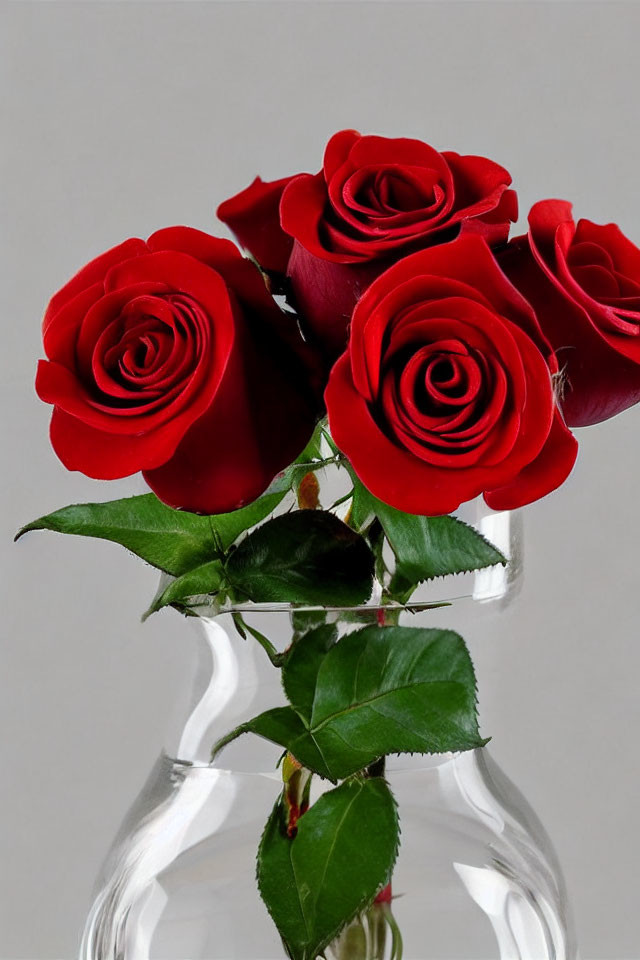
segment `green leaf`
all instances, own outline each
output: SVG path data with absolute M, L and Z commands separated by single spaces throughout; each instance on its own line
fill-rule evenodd
M 287 698 L 292 706 L 306 716 L 311 716 L 316 679 L 322 661 L 337 639 L 338 632 L 336 624 L 323 624 L 304 634 L 304 643 L 300 637 L 291 648 L 287 655 L 282 680 Z
M 371 594 L 373 575 L 373 557 L 364 539 L 331 513 L 319 510 L 303 510 L 292 512 L 269 520 L 244 539 L 228 557 L 226 571 L 231 586 L 255 602 L 286 602 L 325 605 L 348 606 L 365 602 Z
M 300 819 L 296 836 L 291 840 L 286 833 L 282 800 L 277 802 L 265 828 L 258 853 L 258 882 L 260 893 L 278 929 L 291 960 L 314 960 L 354 916 L 372 902 L 378 890 L 388 881 L 397 856 L 399 831 L 395 801 L 385 781 L 380 778 L 350 780 L 322 795 Z
M 463 639 L 453 631 L 395 626 L 384 627 L 370 626 L 342 638 L 322 657 L 318 655 L 322 639 L 310 632 L 295 645 L 283 668 L 283 684 L 294 705 L 268 710 L 232 731 L 214 746 L 213 756 L 239 735 L 250 731 L 284 747 L 305 767 L 334 782 L 363 769 L 383 755 L 408 752 L 437 753 L 474 749 L 488 742 L 480 737 L 477 723 L 475 678 L 472 663 Z M 310 674 L 309 662 L 318 665 L 314 682 Z M 308 647 L 309 663 L 303 651 Z
M 316 426 L 312 435 L 307 445 L 297 459 L 297 463 L 305 463 L 310 461 L 323 459 L 322 448 L 322 441 L 324 433 L 324 425 L 323 421 L 319 421 Z
M 287 489 L 286 482 L 279 481 L 273 490 L 246 507 L 226 514 L 203 516 L 170 508 L 152 494 L 105 502 L 71 505 L 29 523 L 18 532 L 16 539 L 33 530 L 47 529 L 57 532 L 99 538 L 119 543 L 158 569 L 177 577 L 217 556 L 228 548 L 242 532 L 264 519 L 284 498 Z
M 356 529 L 362 529 L 370 518 L 377 517 L 394 552 L 397 562 L 396 573 L 411 584 L 416 584 L 436 577 L 472 571 L 507 562 L 503 554 L 471 526 L 449 515 L 429 517 L 404 513 L 384 503 L 371 495 L 359 480 L 354 483 L 354 504 L 352 510 L 352 522 Z
M 238 611 L 233 611 L 232 618 L 235 626 L 242 639 L 246 640 L 248 634 L 258 641 L 267 654 L 272 663 L 275 667 L 280 668 L 285 658 L 285 654 L 278 651 L 274 644 L 263 634 L 253 626 L 243 620 L 242 614 Z
M 222 566 L 220 560 L 214 560 L 196 567 L 170 583 L 163 592 L 156 597 L 142 619 L 146 620 L 150 615 L 168 605 L 173 604 L 192 598 L 203 596 L 217 592 L 221 585 L 222 579 Z
M 327 622 L 327 612 L 323 609 L 297 609 L 293 608 L 291 612 L 290 617 L 294 635 L 298 640 L 302 635 L 317 627 Z
M 266 518 L 281 502 L 290 488 L 289 478 L 281 475 L 274 480 L 267 492 L 261 497 L 247 506 L 225 514 L 214 515 L 204 518 L 209 521 L 218 539 L 221 551 L 225 552 L 243 532 L 251 528 Z
M 348 469 L 353 482 L 353 494 L 350 512 L 350 524 L 358 531 L 363 531 L 370 526 L 372 522 L 376 519 L 375 507 L 378 502 L 362 483 L 358 480 L 352 469 Z

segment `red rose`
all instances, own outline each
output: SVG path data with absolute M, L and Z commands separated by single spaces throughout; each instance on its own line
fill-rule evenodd
M 306 324 L 331 358 L 345 347 L 347 328 L 354 303 L 371 281 L 393 262 L 413 250 L 452 238 L 462 229 L 480 233 L 490 242 L 506 242 L 510 221 L 517 219 L 517 195 L 507 188 L 512 179 L 505 169 L 486 158 L 446 152 L 441 154 L 422 141 L 365 136 L 348 129 L 333 135 L 326 147 L 323 169 L 316 175 L 303 174 L 268 185 L 258 180 L 243 192 L 222 204 L 217 213 L 265 268 L 289 275 L 294 298 Z M 280 223 L 275 216 L 275 205 L 280 194 Z
M 501 263 L 511 280 L 533 304 L 545 334 L 556 351 L 559 363 L 565 374 L 562 406 L 567 423 L 573 426 L 583 426 L 603 421 L 626 409 L 640 400 L 640 250 L 630 242 L 615 224 L 598 225 L 584 219 L 574 224 L 571 204 L 558 200 L 545 200 L 534 205 L 529 215 L 530 235 L 513 240 L 501 258 Z
M 55 405 L 50 429 L 53 447 L 66 467 L 102 480 L 124 477 L 141 470 L 151 489 L 170 506 L 207 513 L 225 512 L 250 502 L 262 493 L 276 474 L 297 456 L 309 438 L 314 422 L 313 400 L 304 384 L 306 376 L 286 319 L 266 291 L 259 271 L 228 242 L 186 227 L 171 227 L 157 232 L 146 241 L 131 238 L 88 264 L 52 298 L 43 320 L 43 339 L 48 361 L 40 361 L 35 385 L 40 398 Z
M 565 480 L 575 461 L 577 446 L 555 403 L 552 378 L 558 369 L 530 306 L 504 277 L 484 239 L 476 236 L 462 236 L 451 242 L 413 254 L 391 267 L 372 284 L 354 309 L 348 349 L 334 366 L 326 392 L 331 432 L 338 447 L 349 457 L 356 473 L 375 496 L 402 511 L 427 515 L 447 514 L 482 492 L 493 509 L 512 509 L 544 496 Z

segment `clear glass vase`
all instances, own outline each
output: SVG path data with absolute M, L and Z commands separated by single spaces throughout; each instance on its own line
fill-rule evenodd
M 80 960 L 276 960 L 286 956 L 280 938 L 259 896 L 256 883 L 256 851 L 267 818 L 282 787 L 278 747 L 250 735 L 239 738 L 210 763 L 211 744 L 235 726 L 263 710 L 284 703 L 278 674 L 256 641 L 239 637 L 228 613 L 197 623 L 197 664 L 190 706 L 124 823 L 103 868 L 82 940 Z M 371 907 L 367 915 L 356 919 L 326 953 L 333 960 L 381 960 L 398 955 L 400 932 L 403 960 L 576 960 L 577 949 L 561 872 L 548 837 L 532 810 L 484 749 L 472 753 L 388 757 L 385 774 L 399 803 L 401 846 L 392 881 L 393 901 Z M 398 616 L 400 624 L 450 627 L 469 637 L 479 616 L 497 616 L 517 592 L 521 568 L 521 521 L 517 514 L 496 514 L 472 504 L 474 524 L 510 557 L 510 565 L 427 585 Z M 242 615 L 283 650 L 292 639 L 289 608 L 247 606 Z M 344 633 L 377 615 L 375 596 L 364 609 L 326 611 Z M 378 910 L 392 917 L 392 925 L 378 922 Z M 315 796 L 326 787 L 314 777 Z

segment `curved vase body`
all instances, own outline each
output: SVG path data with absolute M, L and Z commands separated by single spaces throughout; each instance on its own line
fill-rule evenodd
M 264 824 L 283 784 L 276 765 L 281 749 L 252 736 L 241 737 L 209 765 L 211 743 L 248 717 L 284 702 L 277 675 L 258 643 L 238 637 L 228 614 L 202 623 L 194 697 L 175 741 L 160 758 L 124 824 L 103 869 L 83 937 L 80 960 L 282 960 L 285 954 L 279 936 L 257 892 L 254 860 Z M 577 951 L 560 869 L 548 837 L 527 803 L 499 769 L 486 749 L 454 755 L 389 757 L 385 773 L 399 804 L 402 843 L 393 875 L 393 914 L 404 939 L 404 960 L 577 960 Z M 469 636 L 475 617 L 495 614 L 515 590 L 520 567 L 520 529 L 517 517 L 485 511 L 475 522 L 512 560 L 507 573 L 500 568 L 464 578 L 459 598 L 449 607 L 400 616 L 402 623 L 452 627 Z M 261 609 L 246 616 L 283 649 L 290 640 L 289 612 Z M 382 960 L 386 952 L 344 952 L 336 945 L 327 954 L 346 960 Z M 443 599 L 450 585 L 444 581 L 423 602 Z M 358 624 L 334 614 L 342 630 L 354 629 Z M 326 787 L 315 778 L 312 799 Z

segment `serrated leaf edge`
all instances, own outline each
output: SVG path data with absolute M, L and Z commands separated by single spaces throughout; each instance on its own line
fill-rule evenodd
M 384 782 L 387 786 L 392 803 L 396 830 L 396 839 L 389 869 L 387 874 L 377 882 L 373 895 L 363 899 L 353 913 L 340 923 L 327 939 L 322 942 L 316 950 L 315 954 L 307 956 L 303 960 L 316 960 L 316 956 L 324 950 L 354 918 L 373 902 L 378 891 L 389 879 L 396 863 L 400 847 L 400 840 L 401 832 L 397 801 L 386 778 L 379 777 L 374 779 L 378 779 Z M 345 779 L 343 782 L 348 782 L 349 779 L 366 779 L 361 776 L 356 775 Z
M 303 954 L 293 954 L 287 941 L 281 936 L 284 945 L 292 960 L 315 960 L 355 917 L 372 904 L 378 891 L 390 878 L 396 863 L 401 843 L 401 824 L 398 812 L 398 803 L 388 781 L 385 777 L 372 778 L 386 783 L 392 803 L 396 830 L 396 839 L 388 872 L 376 884 L 374 893 L 369 897 L 363 898 L 354 910 L 334 928 L 335 929 L 308 954 L 306 947 Z M 267 902 L 262 895 L 259 870 L 260 857 L 269 821 L 277 808 L 281 808 L 281 797 L 279 797 L 274 806 L 261 835 L 256 860 L 256 881 L 260 895 L 279 933 L 279 929 Z M 353 781 L 368 779 L 360 773 L 343 779 L 341 785 Z M 300 910 L 305 924 L 305 928 L 308 929 L 305 913 L 300 902 Z M 291 862 L 292 870 L 295 876 L 295 871 Z M 295 837 L 290 843 L 295 843 Z

